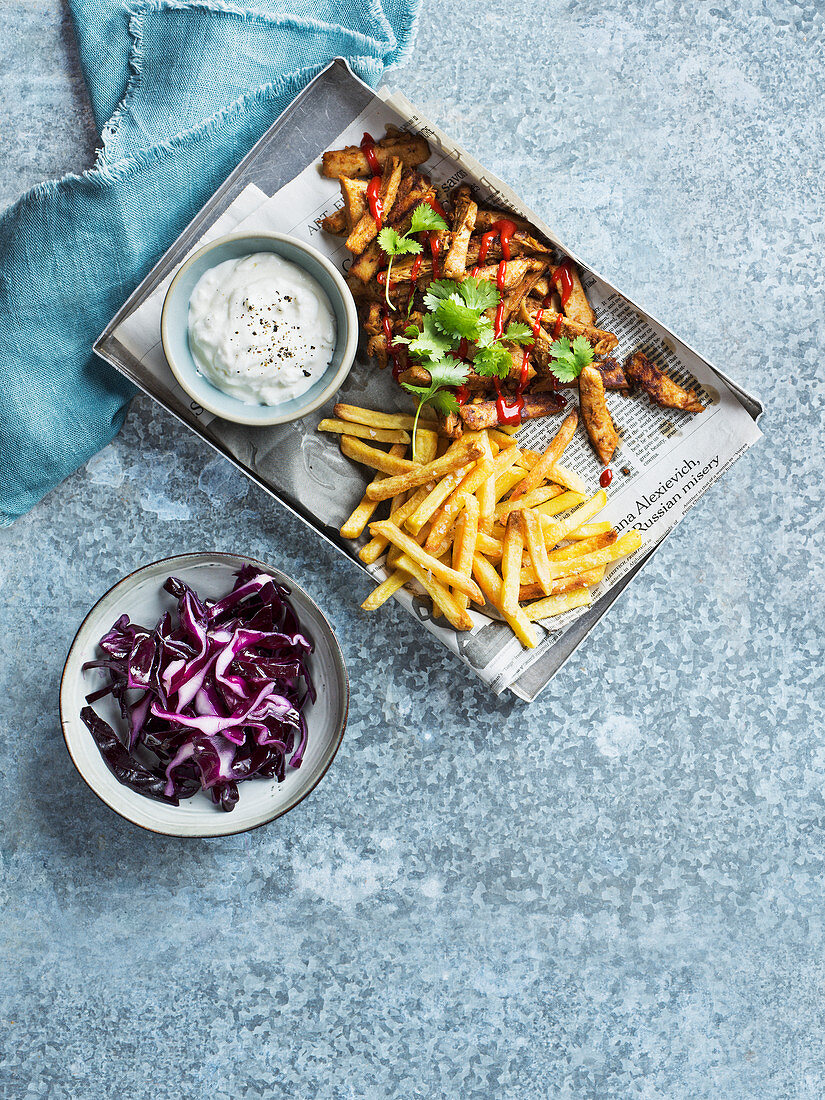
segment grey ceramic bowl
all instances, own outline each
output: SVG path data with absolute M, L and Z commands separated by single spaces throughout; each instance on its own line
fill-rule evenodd
M 340 647 L 329 623 L 312 599 L 288 577 L 269 565 L 239 555 L 219 553 L 194 553 L 157 561 L 124 578 L 100 599 L 83 621 L 66 660 L 60 690 L 60 714 L 65 741 L 72 760 L 88 786 L 115 812 L 137 825 L 158 833 L 183 837 L 221 836 L 242 832 L 274 820 L 295 806 L 313 790 L 329 768 L 341 743 L 346 725 L 349 695 L 348 679 Z M 123 612 L 133 621 L 152 626 L 164 611 L 173 609 L 175 600 L 161 588 L 168 575 L 178 576 L 205 597 L 215 598 L 231 590 L 235 572 L 244 564 L 253 564 L 290 589 L 290 598 L 303 628 L 316 645 L 311 660 L 311 673 L 319 697 L 305 709 L 308 726 L 308 743 L 301 768 L 288 769 L 283 784 L 266 778 L 239 783 L 239 802 L 230 813 L 217 809 L 201 791 L 176 807 L 149 799 L 120 784 L 105 763 L 92 736 L 79 716 L 87 694 L 103 683 L 97 670 L 82 671 L 82 664 L 99 656 L 97 642 Z M 117 706 L 109 695 L 94 705 L 99 715 L 117 729 L 122 721 Z
M 205 409 L 224 419 L 245 425 L 260 426 L 278 424 L 302 418 L 321 406 L 341 387 L 351 368 L 357 348 L 358 323 L 354 300 L 341 274 L 329 260 L 312 247 L 293 237 L 275 233 L 231 234 L 204 245 L 185 261 L 176 274 L 166 294 L 161 317 L 161 339 L 166 359 L 176 379 L 189 396 Z M 336 346 L 327 371 L 303 394 L 274 406 L 247 404 L 215 387 L 199 370 L 191 353 L 188 336 L 189 299 L 198 281 L 207 270 L 225 261 L 241 258 L 259 252 L 272 252 L 300 266 L 318 281 L 327 295 L 334 312 L 336 325 Z

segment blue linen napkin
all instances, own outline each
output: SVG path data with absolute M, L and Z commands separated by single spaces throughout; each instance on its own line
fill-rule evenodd
M 92 343 L 114 313 L 223 180 L 295 96 L 332 58 L 343 55 L 361 78 L 375 86 L 385 67 L 399 62 L 411 46 L 420 0 L 260 0 L 253 11 L 216 0 L 70 0 L 83 68 L 102 144 L 92 170 L 37 186 L 0 217 L 0 524 L 10 524 L 114 437 L 121 427 L 134 387 L 90 351 Z

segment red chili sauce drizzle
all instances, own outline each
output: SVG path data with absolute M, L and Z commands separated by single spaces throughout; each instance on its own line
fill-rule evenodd
M 360 143 L 360 148 L 368 164 L 373 176 L 381 176 L 382 170 L 375 153 L 375 142 L 372 136 L 367 132 L 365 132 Z
M 611 484 L 613 476 L 612 469 L 607 468 L 601 472 L 599 481 L 601 488 L 607 488 Z
M 367 198 L 370 212 L 379 230 L 382 226 L 384 211 L 383 202 L 381 198 L 380 192 L 382 181 L 382 176 L 373 176 L 367 188 Z
M 573 289 L 572 266 L 569 259 L 566 259 L 554 270 L 552 278 L 554 282 L 558 281 L 562 308 L 563 310 L 569 299 Z
M 429 232 L 429 242 L 432 259 L 432 274 L 434 279 L 439 279 L 441 273 L 439 260 L 440 248 L 440 243 L 436 231 Z

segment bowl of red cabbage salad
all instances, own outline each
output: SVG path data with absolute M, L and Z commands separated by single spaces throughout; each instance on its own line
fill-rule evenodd
M 233 811 L 239 799 L 238 785 L 253 778 L 283 781 L 288 771 L 300 768 L 307 746 L 306 706 L 317 698 L 309 665 L 314 643 L 302 628 L 289 597 L 290 590 L 265 573 L 246 563 L 236 573 L 233 589 L 219 599 L 201 598 L 192 586 L 171 575 L 162 586 L 178 603 L 174 611 L 165 611 L 152 627 L 135 624 L 124 613 L 98 642 L 102 657 L 83 663 L 83 671 L 99 670 L 107 682 L 88 694 L 80 714 L 107 766 L 120 783 L 139 794 L 174 807 L 203 791 L 220 810 Z M 97 714 L 92 705 L 109 694 L 116 702 L 122 721 L 116 729 Z

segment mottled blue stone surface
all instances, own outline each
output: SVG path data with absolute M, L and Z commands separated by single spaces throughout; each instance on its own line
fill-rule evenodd
M 783 2 L 617 4 L 603 0 L 425 0 L 416 55 L 389 79 L 521 194 L 591 264 L 766 402 L 765 438 L 706 496 L 534 706 L 492 697 L 393 606 L 368 621 L 357 611 L 367 580 L 147 399 L 137 400 L 119 439 L 0 537 L 0 812 L 1 828 L 0 1096 L 5 1100 L 346 1100 L 458 1098 L 818 1098 L 825 1094 L 825 738 L 822 679 L 823 641 L 823 5 Z M 352 678 L 351 723 L 334 767 L 314 794 L 281 822 L 246 835 L 215 842 L 165 840 L 140 832 L 99 804 L 72 769 L 59 730 L 56 693 L 65 652 L 85 611 L 119 576 L 158 556 L 214 547 L 271 558 L 319 599 L 338 629 Z M 0 202 L 42 179 L 89 165 L 95 142 L 67 17 L 58 0 L 0 5 Z

